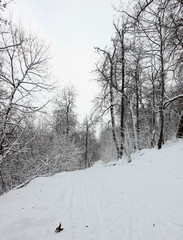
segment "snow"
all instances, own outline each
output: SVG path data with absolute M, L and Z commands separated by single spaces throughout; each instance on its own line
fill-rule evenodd
M 101 162 L 96 163 L 93 167 L 85 170 L 70 172 L 64 172 L 51 177 L 36 178 L 23 188 L 19 189 L 15 189 L 0 197 L 0 240 L 55 240 L 59 239 L 66 240 L 159 240 L 183 240 L 183 234 L 183 140 L 175 142 L 166 144 L 162 150 L 152 149 L 146 149 L 135 153 L 132 157 L 132 163 L 128 164 L 123 164 L 120 162 L 106 166 Z M 55 233 L 55 228 L 59 225 L 60 220 L 64 229 L 61 233 Z

